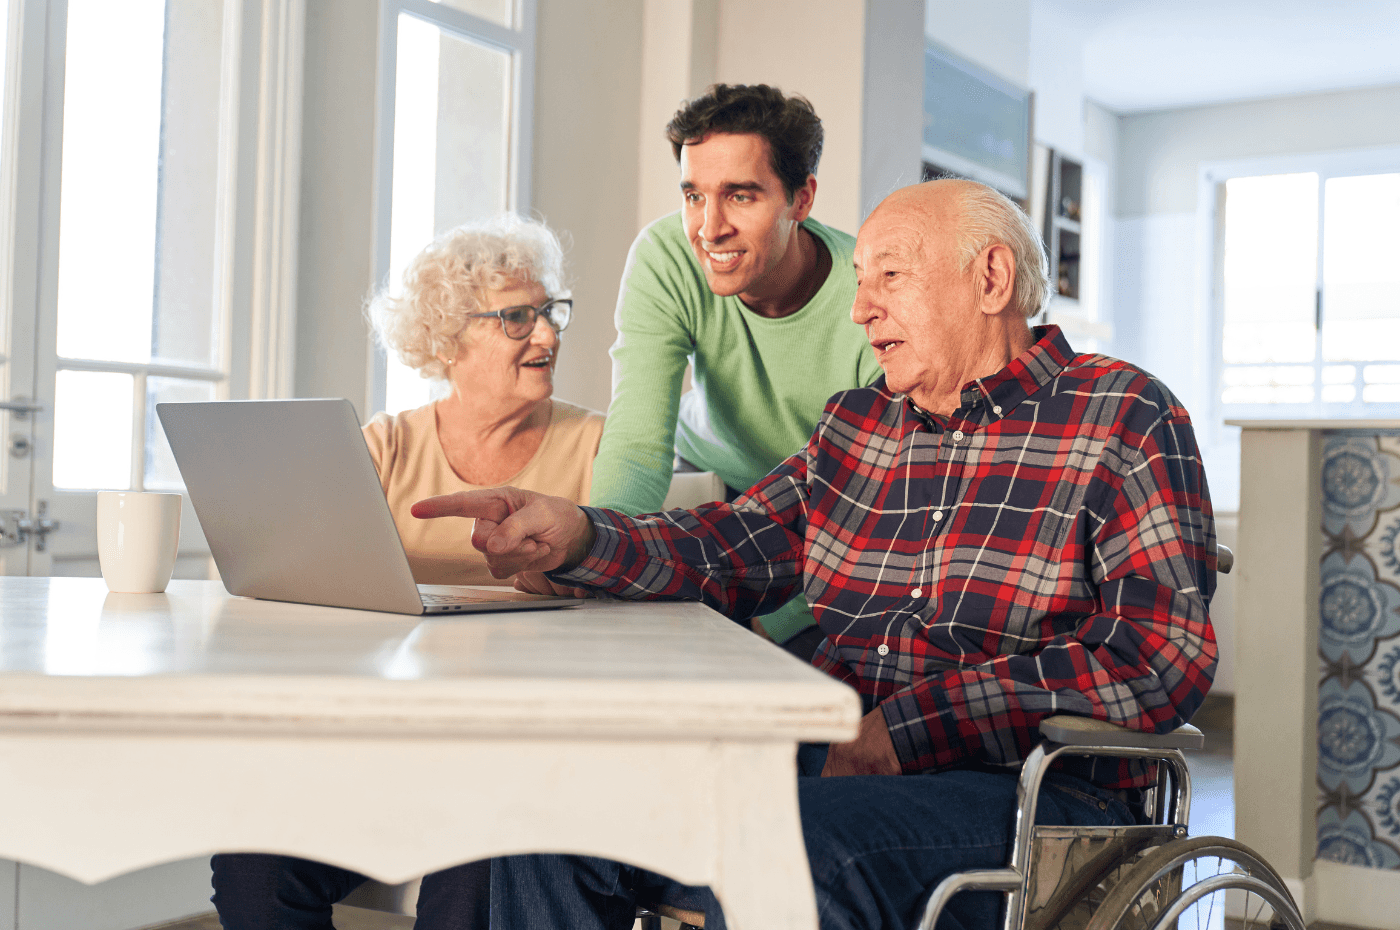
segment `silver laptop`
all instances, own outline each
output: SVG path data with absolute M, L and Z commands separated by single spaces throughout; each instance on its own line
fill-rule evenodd
M 581 604 L 581 599 L 526 594 L 502 588 L 498 592 L 459 586 L 417 586 L 352 405 L 344 399 L 162 403 L 155 406 L 226 589 L 232 594 L 273 600 L 410 614 L 434 614 L 555 608 Z

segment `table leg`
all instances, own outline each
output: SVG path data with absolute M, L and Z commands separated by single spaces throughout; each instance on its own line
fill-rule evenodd
M 802 834 L 797 800 L 794 746 L 737 744 L 722 747 L 717 790 L 720 853 L 718 875 L 712 886 L 725 912 L 728 926 L 737 930 L 816 930 L 818 924 L 814 892 Z

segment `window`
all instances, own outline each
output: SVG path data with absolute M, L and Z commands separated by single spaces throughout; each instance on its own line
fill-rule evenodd
M 68 0 L 67 9 L 60 204 L 53 484 L 59 488 L 169 488 L 181 485 L 155 419 L 154 403 L 167 400 L 211 400 L 227 375 L 222 363 L 222 332 L 213 302 L 220 58 L 193 52 L 219 48 L 221 17 L 216 3 L 166 3 L 162 0 Z
M 1346 165 L 1330 165 L 1323 162 L 1317 170 L 1230 177 L 1221 184 L 1223 242 L 1219 264 L 1220 367 L 1219 398 L 1228 417 L 1386 417 L 1400 412 L 1400 265 L 1393 256 L 1400 253 L 1400 171 L 1349 172 Z
M 506 210 L 525 211 L 528 207 L 530 76 L 532 72 L 533 2 L 524 0 L 518 9 L 512 0 L 450 0 L 441 4 L 424 0 L 401 0 L 385 4 L 386 16 L 381 25 L 381 60 L 392 64 L 381 71 L 381 99 L 392 103 L 381 116 L 381 149 L 387 149 L 377 181 L 381 216 L 376 253 L 377 278 L 397 288 L 407 262 L 438 234 L 464 222 L 485 219 Z M 434 386 L 394 359 L 375 354 L 373 407 L 394 412 L 419 406 L 429 401 Z
M 0 548 L 0 573 L 95 574 L 95 489 L 169 489 L 182 483 L 154 414 L 157 402 L 284 396 L 290 393 L 298 203 L 303 2 L 289 0 L 8 0 L 5 126 L 0 141 L 0 270 L 5 274 L 0 348 L 0 425 L 9 453 L 0 458 L 0 509 L 24 516 L 45 514 L 61 527 L 44 539 Z M 176 575 L 204 574 L 207 551 L 190 511 Z

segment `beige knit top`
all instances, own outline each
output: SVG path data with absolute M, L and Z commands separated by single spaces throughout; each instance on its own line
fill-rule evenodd
M 423 498 L 483 487 L 463 481 L 452 469 L 438 439 L 434 403 L 393 416 L 380 412 L 362 429 L 417 583 L 427 584 L 510 584 L 509 580 L 492 579 L 483 557 L 470 543 L 473 521 L 459 518 L 419 519 L 410 515 L 411 504 Z M 593 464 L 603 429 L 604 415 L 554 399 L 550 423 L 536 453 L 518 473 L 500 484 L 566 497 L 580 504 L 587 504 Z

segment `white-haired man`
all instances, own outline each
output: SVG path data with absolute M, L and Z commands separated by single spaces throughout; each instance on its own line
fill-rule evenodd
M 1160 733 L 1188 720 L 1209 688 L 1217 654 L 1206 608 L 1214 585 L 1214 528 L 1204 475 L 1187 413 L 1164 386 L 1134 366 L 1102 356 L 1073 353 L 1056 327 L 1030 329 L 1049 287 L 1040 244 L 1029 219 L 1000 194 L 968 181 L 936 181 L 895 192 L 863 224 L 854 254 L 859 287 L 851 315 L 866 331 L 886 375 L 873 386 L 834 395 L 808 445 L 734 502 L 640 520 L 508 489 L 419 502 L 415 514 L 478 516 L 475 543 L 499 575 L 524 569 L 629 598 L 698 598 L 742 620 L 802 585 L 825 637 L 813 663 L 861 692 L 866 711 L 855 741 L 799 752 L 799 803 L 823 928 L 912 927 L 931 888 L 949 872 L 1005 864 L 1018 770 L 1045 716 L 1066 712 Z M 705 909 L 708 930 L 724 925 L 713 896 L 616 863 L 582 857 L 522 856 L 492 862 L 493 927 L 622 927 L 638 889 Z M 1039 800 L 1038 822 L 1100 826 L 1131 822 L 1136 793 L 1151 777 L 1141 763 L 1079 761 L 1052 772 Z M 944 918 L 965 927 L 993 926 L 1000 896 L 982 893 L 955 896 Z

